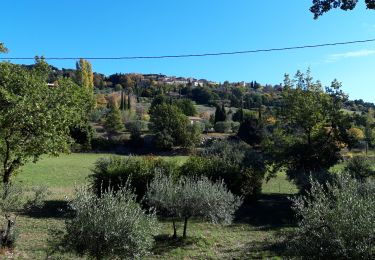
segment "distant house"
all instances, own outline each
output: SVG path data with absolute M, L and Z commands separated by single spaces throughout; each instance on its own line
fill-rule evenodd
M 47 83 L 47 86 L 50 87 L 57 87 L 57 83 L 56 82 L 54 83 Z
M 187 118 L 191 121 L 190 122 L 192 125 L 197 122 L 202 122 L 203 119 L 199 117 L 191 116 L 190 116 Z

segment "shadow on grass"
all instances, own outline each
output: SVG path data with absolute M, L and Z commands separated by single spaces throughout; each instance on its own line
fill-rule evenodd
M 278 229 L 283 227 L 294 226 L 295 224 L 295 220 L 293 212 L 291 208 L 292 203 L 288 198 L 289 194 L 262 194 L 258 200 L 254 202 L 244 203 L 241 207 L 236 213 L 235 219 L 235 223 L 246 223 L 259 228 L 267 230 Z
M 38 208 L 27 211 L 27 212 L 23 213 L 23 215 L 35 218 L 65 218 L 69 215 L 67 213 L 69 212 L 68 208 L 67 201 L 61 200 L 47 200 L 49 201 L 45 201 L 45 203 L 43 207 L 38 209 Z
M 152 250 L 155 255 L 162 255 L 162 254 L 178 248 L 181 248 L 196 244 L 202 240 L 204 239 L 202 238 L 192 237 L 188 237 L 184 239 L 180 237 L 174 238 L 172 236 L 168 235 L 159 235 L 155 237 L 155 242 L 154 249 Z

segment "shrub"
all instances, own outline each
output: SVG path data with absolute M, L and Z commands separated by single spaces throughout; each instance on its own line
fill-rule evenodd
M 98 138 L 93 138 L 91 142 L 91 146 L 93 151 L 111 151 L 121 150 L 124 144 L 124 142 L 120 140 L 113 138 L 110 139 L 102 137 L 96 137 Z
M 216 122 L 214 126 L 214 130 L 219 133 L 229 133 L 231 130 L 231 126 L 232 126 L 230 121 L 218 121 L 220 122 Z
M 345 167 L 345 171 L 351 175 L 353 177 L 359 180 L 364 180 L 369 177 L 374 175 L 375 171 L 373 170 L 371 162 L 366 158 L 365 157 L 357 156 L 349 160 L 347 166 Z
M 375 188 L 373 184 L 359 182 L 345 174 L 340 176 L 334 184 L 329 184 L 323 185 L 316 181 L 312 181 L 311 190 L 304 196 L 293 199 L 294 204 L 293 207 L 297 216 L 300 220 L 297 227 L 292 233 L 288 244 L 292 254 L 307 259 L 373 259 L 375 255 L 374 237 L 375 231 L 375 220 L 374 216 L 375 208 Z
M 63 241 L 67 248 L 73 250 L 82 255 L 86 253 L 98 259 L 105 257 L 138 258 L 149 254 L 154 242 L 153 236 L 157 233 L 157 220 L 153 213 L 147 214 L 136 201 L 136 196 L 130 191 L 128 187 L 123 187 L 115 193 L 111 190 L 107 192 L 103 192 L 101 197 L 98 197 L 94 194 L 83 188 L 77 190 L 75 197 L 69 204 L 73 212 L 72 218 L 66 220 L 66 234 Z
M 129 180 L 131 185 L 135 190 L 138 200 L 142 199 L 147 189 L 147 184 L 153 179 L 155 175 L 159 173 L 176 176 L 178 172 L 178 168 L 176 163 L 170 162 L 152 157 L 135 157 L 131 156 L 127 157 L 114 156 L 109 158 L 101 158 L 96 161 L 95 166 L 93 170 L 93 174 L 90 176 L 93 190 L 98 195 L 100 195 L 102 190 L 107 191 L 108 189 L 112 189 L 116 191 Z
M 237 133 L 240 127 L 240 122 L 231 122 L 231 129 L 233 133 Z
M 141 135 L 143 130 L 147 129 L 147 123 L 143 121 L 134 121 L 126 123 L 126 127 L 130 132 L 131 135 L 130 136 L 131 145 L 135 147 L 139 147 L 143 145 L 144 141 Z
M 186 163 L 181 168 L 181 174 L 188 176 L 205 176 L 214 181 L 223 180 L 232 193 L 243 197 L 247 200 L 255 199 L 261 191 L 262 183 L 265 173 L 265 169 L 264 160 L 261 154 L 253 150 L 246 144 L 242 142 L 217 141 L 207 148 L 201 156 L 196 156 L 190 157 Z
M 175 221 L 178 219 L 184 219 L 184 224 L 183 237 L 186 238 L 187 232 L 187 223 L 189 218 L 194 217 L 202 217 L 208 219 L 214 223 L 220 223 L 231 224 L 234 213 L 242 203 L 241 198 L 234 196 L 226 187 L 223 181 L 213 183 L 205 177 L 194 178 L 190 177 L 183 177 L 177 181 L 169 176 L 163 176 L 159 175 L 154 178 L 149 187 L 146 196 L 149 205 L 155 207 L 163 216 L 172 217 L 174 233 L 173 236 L 176 237 L 177 233 Z
M 92 111 L 89 116 L 90 121 L 98 123 L 99 122 L 104 119 L 109 110 L 110 109 L 106 108 L 100 107 L 102 108 L 97 108 Z
M 253 146 L 260 145 L 263 140 L 265 135 L 262 123 L 258 119 L 254 118 L 246 118 L 240 125 L 237 134 L 239 138 L 245 142 Z

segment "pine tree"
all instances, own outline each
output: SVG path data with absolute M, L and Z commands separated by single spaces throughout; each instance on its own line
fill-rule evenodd
M 121 112 L 115 101 L 116 100 L 111 100 L 109 107 L 109 110 L 106 116 L 105 128 L 109 134 L 114 134 L 123 129 L 123 125 L 121 117 Z

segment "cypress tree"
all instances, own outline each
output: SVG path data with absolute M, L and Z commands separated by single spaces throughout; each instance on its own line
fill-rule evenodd
M 124 111 L 125 110 L 124 101 L 124 91 L 121 91 L 121 96 L 120 107 L 121 111 Z
M 129 112 L 131 109 L 131 97 L 132 96 L 128 95 L 128 103 L 127 104 Z

